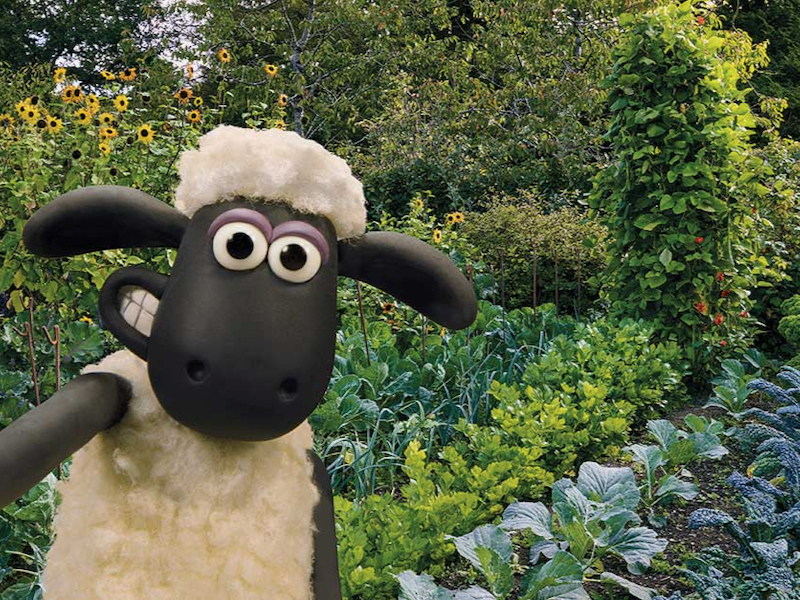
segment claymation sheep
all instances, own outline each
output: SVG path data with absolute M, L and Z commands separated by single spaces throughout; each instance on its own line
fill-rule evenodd
M 24 230 L 24 242 L 33 253 L 53 258 L 112 248 L 147 246 L 179 248 L 170 277 L 135 266 L 111 274 L 100 293 L 100 313 L 105 326 L 128 348 L 91 367 L 47 401 L 0 432 L 0 507 L 14 500 L 74 451 L 70 478 L 61 484 L 63 499 L 55 521 L 56 540 L 48 556 L 44 580 L 46 599 L 171 599 L 184 598 L 340 599 L 331 484 L 321 460 L 312 452 L 312 435 L 306 419 L 325 393 L 334 360 L 337 275 L 349 276 L 379 287 L 448 328 L 469 326 L 477 311 L 472 288 L 448 258 L 421 241 L 393 232 L 364 233 L 366 216 L 362 188 L 344 161 L 293 133 L 220 127 L 201 138 L 199 149 L 182 155 L 175 209 L 140 191 L 116 186 L 88 187 L 64 194 L 34 214 Z

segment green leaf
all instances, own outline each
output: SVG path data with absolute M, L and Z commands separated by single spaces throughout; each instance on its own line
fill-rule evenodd
M 659 255 L 659 261 L 666 267 L 670 264 L 673 255 L 670 249 L 666 248 Z
M 590 596 L 583 587 L 583 572 L 581 563 L 569 552 L 559 550 L 552 559 L 540 567 L 534 567 L 523 581 L 524 593 L 520 600 L 590 600 Z
M 519 530 L 529 529 L 535 534 L 547 540 L 553 539 L 552 524 L 552 517 L 549 510 L 543 503 L 539 502 L 534 503 L 528 502 L 514 502 L 506 508 L 503 514 L 503 520 L 500 525 L 501 528 L 514 531 Z
M 647 213 L 641 215 L 635 219 L 634 226 L 647 231 L 651 231 L 668 221 L 666 217 L 655 215 L 651 213 Z
M 483 564 L 475 551 L 479 547 L 493 549 L 506 563 L 510 560 L 512 552 L 511 538 L 499 527 L 492 525 L 484 525 L 463 536 L 458 537 L 446 536 L 446 539 L 452 540 L 458 552 L 478 569 L 483 571 Z
M 589 461 L 580 465 L 577 481 L 577 488 L 588 498 L 631 509 L 635 509 L 640 500 L 640 496 L 633 472 L 629 467 L 608 467 Z
M 606 581 L 611 582 L 625 589 L 630 595 L 639 600 L 652 600 L 655 594 L 655 590 L 641 586 L 622 577 L 609 572 L 603 572 L 600 577 L 602 581 Z
M 476 547 L 476 553 L 482 566 L 481 570 L 487 580 L 489 587 L 497 600 L 503 600 L 510 592 L 514 585 L 514 576 L 509 565 L 495 550 L 483 547 Z
M 427 574 L 417 575 L 413 572 L 409 570 L 401 573 L 395 576 L 400 585 L 400 592 L 398 600 L 453 600 L 453 593 L 436 585 L 432 577 Z
M 636 574 L 643 574 L 649 566 L 652 557 L 665 549 L 668 541 L 658 538 L 654 530 L 644 527 L 636 527 L 624 530 L 613 536 L 606 536 L 607 530 L 602 533 L 597 543 L 605 546 L 609 551 L 622 557 L 626 562 L 629 572 Z

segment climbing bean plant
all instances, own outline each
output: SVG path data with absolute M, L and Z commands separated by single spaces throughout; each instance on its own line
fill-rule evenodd
M 624 34 L 615 52 L 616 63 L 604 82 L 613 119 L 607 136 L 613 147 L 613 160 L 595 179 L 589 205 L 605 213 L 614 243 L 605 287 L 613 314 L 653 320 L 662 336 L 683 343 L 694 365 L 710 365 L 709 358 L 748 346 L 756 321 L 749 316 L 751 291 L 756 284 L 756 234 L 759 223 L 759 200 L 768 191 L 761 181 L 768 168 L 752 153 L 749 138 L 757 123 L 745 98 L 748 90 L 740 86 L 740 72 L 748 72 L 753 63 L 766 60 L 760 50 L 751 45 L 752 60 L 734 59 L 725 44 L 741 43 L 741 36 L 731 37 L 715 29 L 716 18 L 696 13 L 690 1 L 634 16 L 626 13 L 619 20 Z

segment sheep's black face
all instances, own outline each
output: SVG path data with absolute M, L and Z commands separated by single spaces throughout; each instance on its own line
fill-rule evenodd
M 171 416 L 192 429 L 213 436 L 242 440 L 266 440 L 278 437 L 297 427 L 316 408 L 327 387 L 333 365 L 336 324 L 337 248 L 334 228 L 327 218 L 299 213 L 285 205 L 236 201 L 204 207 L 192 218 L 181 243 L 175 265 L 163 291 L 147 345 L 148 370 L 157 399 Z

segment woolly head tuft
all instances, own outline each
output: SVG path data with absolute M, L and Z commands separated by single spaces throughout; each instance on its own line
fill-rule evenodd
M 221 125 L 200 138 L 198 150 L 184 151 L 179 160 L 180 183 L 175 193 L 175 207 L 190 218 L 200 207 L 240 197 L 256 199 L 268 202 L 284 202 L 299 211 L 325 216 L 333 223 L 339 240 L 363 235 L 366 223 L 366 211 L 362 185 L 352 174 L 346 162 L 328 151 L 316 142 L 303 138 L 295 133 L 277 129 L 257 130 Z

